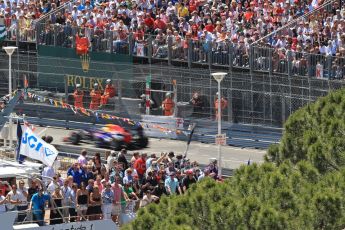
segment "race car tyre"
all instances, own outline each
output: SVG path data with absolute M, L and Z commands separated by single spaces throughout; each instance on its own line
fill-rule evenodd
M 122 146 L 123 148 L 124 143 L 120 141 L 112 140 L 110 143 L 110 148 L 114 150 L 121 150 Z
M 139 141 L 139 146 L 142 148 L 146 148 L 148 145 L 148 138 L 146 137 L 142 137 Z
M 95 144 L 97 148 L 103 148 L 105 145 L 102 139 L 98 138 L 96 139 L 95 140 Z
M 72 133 L 70 137 L 70 140 L 73 145 L 78 145 L 80 143 L 81 139 L 81 135 L 78 133 Z

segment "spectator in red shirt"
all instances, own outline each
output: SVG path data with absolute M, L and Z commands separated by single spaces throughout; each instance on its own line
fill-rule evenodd
M 213 33 L 214 29 L 214 25 L 213 25 L 211 20 L 210 19 L 207 21 L 207 25 L 205 26 L 205 30 L 211 33 Z
M 144 21 L 145 24 L 151 32 L 152 32 L 152 31 L 154 27 L 154 22 L 155 22 L 153 18 L 151 17 L 150 13 L 147 13 L 145 18 Z
M 140 157 L 140 158 L 137 159 L 134 164 L 134 168 L 135 168 L 138 174 L 139 178 L 139 179 L 141 182 L 143 178 L 146 171 L 146 159 L 147 155 L 146 153 L 142 153 Z
M 162 19 L 161 21 L 160 16 L 156 16 L 156 19 L 154 23 L 154 27 L 155 31 L 159 29 L 163 30 L 164 32 L 166 28 L 166 24 Z

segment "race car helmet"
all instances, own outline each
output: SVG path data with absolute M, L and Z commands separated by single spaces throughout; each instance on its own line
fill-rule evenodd
M 170 97 L 171 95 L 172 94 L 168 92 L 167 94 L 166 92 L 166 97 Z
M 81 84 L 76 84 L 76 88 L 81 88 Z
M 111 79 L 107 79 L 106 82 L 108 84 L 109 84 L 113 81 Z
M 94 88 L 98 88 L 98 83 L 95 83 L 94 86 Z
M 146 96 L 147 95 L 143 94 L 139 97 L 144 98 L 146 98 Z

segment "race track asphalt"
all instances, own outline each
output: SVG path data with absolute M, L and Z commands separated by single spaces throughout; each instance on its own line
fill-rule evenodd
M 248 148 L 240 148 L 229 146 L 222 146 L 221 148 L 222 154 L 223 168 L 231 169 L 235 169 L 239 167 L 243 164 L 247 164 L 248 160 L 252 163 L 262 163 L 264 155 L 267 151 Z M 73 153 L 80 153 L 81 149 L 86 149 L 91 153 L 98 152 L 103 153 L 107 150 L 97 148 L 92 144 L 83 143 L 83 144 L 77 146 L 64 142 L 63 143 L 63 138 L 73 131 L 59 128 L 47 127 L 35 127 L 35 132 L 41 136 L 46 135 L 51 135 L 54 139 L 53 143 L 59 151 Z M 148 147 L 138 151 L 140 152 L 144 152 L 148 154 L 155 153 L 158 157 L 161 152 L 165 152 L 174 151 L 175 155 L 184 153 L 186 148 L 186 142 L 182 141 L 174 140 L 150 138 Z M 191 142 L 187 157 L 192 161 L 196 161 L 204 165 L 208 164 L 211 158 L 218 158 L 218 147 L 213 144 L 207 144 L 196 142 Z M 13 125 L 13 137 L 15 141 L 16 129 L 16 125 Z

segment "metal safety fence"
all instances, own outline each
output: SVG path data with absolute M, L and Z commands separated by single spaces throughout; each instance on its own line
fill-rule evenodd
M 63 25 L 48 23 L 38 23 L 36 26 L 36 33 L 35 35 L 38 45 L 52 46 L 70 48 L 75 48 L 77 35 L 87 37 L 90 42 L 90 52 L 102 52 L 127 55 L 133 57 L 146 60 L 150 63 L 165 62 L 170 65 L 194 67 L 214 69 L 220 68 L 230 70 L 259 72 L 274 73 L 289 76 L 302 76 L 317 77 L 331 79 L 342 79 L 344 76 L 344 65 L 345 61 L 344 57 L 339 54 L 333 56 L 307 52 L 295 51 L 283 48 L 273 48 L 257 43 L 248 46 L 241 42 L 235 43 L 227 39 L 207 40 L 203 38 L 196 40 L 188 36 L 182 37 L 172 34 L 165 35 L 161 33 L 155 35 L 140 33 L 128 33 L 125 31 L 105 30 L 96 28 L 78 27 L 71 24 Z
M 70 72 L 80 67 L 80 60 L 48 57 L 33 56 L 20 54 L 13 56 L 13 79 L 15 87 L 23 88 L 25 78 L 28 82 L 27 91 L 47 98 L 45 102 L 26 97 L 26 103 L 40 104 L 40 107 L 35 108 L 35 113 L 53 116 L 65 120 L 74 115 L 74 111 L 63 108 L 55 110 L 55 104 L 48 99 L 75 105 L 75 99 L 74 94 L 77 84 L 80 84 L 80 90 L 83 91 L 82 107 L 89 110 L 92 99 L 90 95 L 95 83 L 97 83 L 102 97 L 104 93 L 107 79 L 111 79 L 115 90 L 115 96 L 107 98 L 103 105 L 94 109 L 95 111 L 109 113 L 124 117 L 133 117 L 146 114 L 146 95 L 147 91 L 146 84 L 150 75 L 150 106 L 149 110 L 151 115 L 164 116 L 164 111 L 162 106 L 168 92 L 174 103 L 174 112 L 176 117 L 189 120 L 200 119 L 210 121 L 216 121 L 216 103 L 217 83 L 210 75 L 210 70 L 199 68 L 190 69 L 186 67 L 178 68 L 161 63 L 148 65 L 142 64 L 116 63 L 98 62 L 91 60 L 91 74 L 83 75 L 74 74 Z M 288 116 L 301 107 L 327 94 L 332 90 L 338 89 L 344 86 L 344 82 L 340 80 L 329 80 L 299 76 L 287 77 L 276 72 L 269 74 L 259 71 L 259 65 L 255 64 L 258 69 L 255 73 L 235 72 L 226 69 L 227 75 L 221 84 L 221 94 L 224 99 L 224 105 L 221 119 L 225 122 L 268 125 L 281 127 Z M 4 55 L 0 62 L 0 76 L 3 81 L 2 92 L 7 94 L 8 88 L 8 58 Z M 272 65 L 263 60 L 261 68 Z M 48 63 L 55 63 L 52 68 Z

